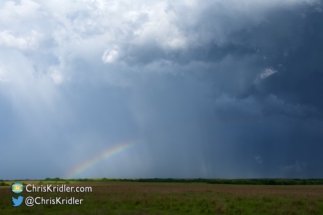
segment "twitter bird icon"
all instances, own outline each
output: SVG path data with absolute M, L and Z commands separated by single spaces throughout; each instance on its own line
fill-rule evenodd
M 17 198 L 12 197 L 13 206 L 16 207 L 20 206 L 22 204 L 23 200 L 23 196 L 20 196 Z

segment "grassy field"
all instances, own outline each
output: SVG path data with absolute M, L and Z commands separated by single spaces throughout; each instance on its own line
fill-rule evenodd
M 323 185 L 289 186 L 249 185 L 222 185 L 199 183 L 151 183 L 129 182 L 83 182 L 81 183 L 69 183 L 68 186 L 90 186 L 94 189 L 92 193 L 29 193 L 23 192 L 21 195 L 25 197 L 30 196 L 38 196 L 46 198 L 65 197 L 72 197 L 84 199 L 83 205 L 37 205 L 32 207 L 28 207 L 24 205 L 17 207 L 12 207 L 11 197 L 19 195 L 11 193 L 11 187 L 5 186 L 0 187 L 0 214 L 10 215 L 11 214 L 69 214 L 74 215 L 83 214 L 140 215 L 161 214 L 159 215 L 174 214 L 218 214 L 229 215 L 233 214 L 250 215 L 280 215 L 308 215 L 323 214 Z M 33 181 L 32 183 L 36 185 L 40 182 Z

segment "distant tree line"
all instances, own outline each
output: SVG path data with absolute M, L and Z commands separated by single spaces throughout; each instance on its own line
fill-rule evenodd
M 183 179 L 165 178 L 161 178 L 139 179 L 110 179 L 104 178 L 99 181 L 104 181 L 109 182 L 107 181 L 132 182 L 149 182 L 172 183 L 201 183 L 216 184 L 249 185 L 323 185 L 323 179 L 205 179 L 201 178 L 193 179 Z
M 2 180 L 0 180 L 0 186 L 8 186 L 10 185 L 6 183 Z
M 323 179 L 270 179 L 272 178 L 266 179 L 267 178 L 261 179 L 205 179 L 201 178 L 193 179 L 189 179 L 167 178 L 155 178 L 133 179 L 111 179 L 107 178 L 95 179 L 82 178 L 78 179 L 62 179 L 57 177 L 55 178 L 47 178 L 42 181 L 53 181 L 57 182 L 59 181 L 67 183 L 68 181 L 87 182 L 131 182 L 154 183 L 197 183 L 220 184 L 244 185 L 323 185 Z M 0 180 L 0 186 L 11 186 L 5 182 L 5 180 Z

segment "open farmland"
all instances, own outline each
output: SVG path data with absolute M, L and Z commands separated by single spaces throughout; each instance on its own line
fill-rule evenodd
M 131 214 L 142 215 L 158 214 L 162 215 L 167 214 L 239 214 L 243 215 L 248 214 L 252 215 L 257 214 L 282 214 L 286 215 L 291 214 L 295 215 L 308 214 L 323 214 L 323 185 L 289 186 L 247 185 L 220 185 L 200 183 L 156 183 L 124 182 L 85 182 L 79 183 L 66 184 L 69 186 L 89 186 L 93 187 L 93 193 L 22 193 L 23 197 L 32 196 L 40 196 L 46 198 L 59 196 L 63 198 L 67 197 L 84 198 L 83 205 L 38 205 L 31 207 L 23 205 L 17 208 L 12 206 L 11 199 L 14 195 L 8 186 L 0 188 L 0 214 L 71 214 L 75 215 L 82 214 L 105 214 L 126 215 Z

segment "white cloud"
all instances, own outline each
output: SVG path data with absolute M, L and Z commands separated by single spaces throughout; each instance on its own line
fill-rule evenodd
M 254 83 L 256 83 L 260 82 L 260 81 L 265 79 L 269 77 L 278 72 L 278 71 L 271 68 L 266 68 L 262 73 L 258 75 L 259 76 L 255 79 Z
M 33 1 L 29 0 L 21 0 L 18 4 L 14 1 L 6 1 L 4 5 L 0 10 L 0 15 L 1 13 L 0 19 L 0 23 L 4 24 L 9 23 L 17 22 L 23 20 L 29 19 L 33 17 L 36 13 L 36 12 L 41 6 L 41 5 Z
M 148 17 L 147 22 L 142 23 L 140 27 L 134 31 L 134 38 L 133 42 L 141 45 L 148 42 L 151 43 L 155 43 L 159 46 L 164 49 L 180 49 L 185 47 L 187 43 L 187 39 L 184 33 L 176 26 L 176 22 L 180 18 L 172 11 L 168 9 L 168 4 L 163 2 L 150 7 L 143 7 L 145 8 L 139 12 L 144 14 Z
M 50 77 L 52 80 L 54 84 L 59 84 L 63 83 L 64 79 L 62 73 L 57 69 L 52 67 L 50 70 L 51 71 L 50 73 Z
M 103 53 L 102 60 L 106 63 L 112 63 L 118 60 L 119 56 L 119 52 L 115 49 L 111 49 L 113 50 L 105 50 L 104 55 Z
M 24 50 L 27 49 L 36 49 L 42 37 L 42 35 L 38 33 L 39 32 L 33 30 L 32 32 L 31 30 L 31 35 L 23 37 L 14 36 L 14 35 L 7 31 L 4 31 L 0 32 L 0 45 L 4 45 L 4 46 L 16 48 Z

